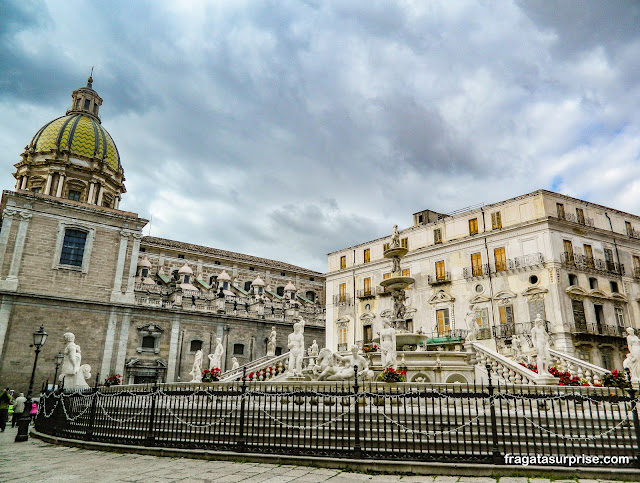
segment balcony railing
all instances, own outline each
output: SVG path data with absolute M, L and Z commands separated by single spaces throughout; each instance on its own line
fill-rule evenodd
M 361 289 L 357 290 L 356 295 L 357 298 L 362 299 L 375 297 L 376 294 L 374 289 L 372 288 L 368 288 L 370 289 Z
M 351 296 L 347 294 L 339 294 L 333 296 L 333 301 L 334 305 L 351 305 Z
M 465 267 L 463 270 L 463 277 L 466 279 L 485 277 L 491 273 L 491 268 L 489 264 L 475 265 L 477 266 Z
M 573 252 L 565 252 L 561 254 L 561 263 L 568 267 L 586 271 L 593 271 L 614 274 L 620 276 L 624 275 L 625 271 L 624 265 L 611 261 L 598 259 L 593 257 L 589 257 Z
M 438 285 L 448 283 L 452 282 L 451 281 L 451 276 L 450 272 L 445 272 L 444 274 L 436 275 L 437 276 L 429 275 L 428 276 L 428 283 L 431 285 Z
M 517 323 L 499 324 L 493 327 L 492 330 L 495 338 L 507 338 L 511 337 L 515 335 L 529 335 L 532 329 L 535 324 L 535 321 L 525 321 L 523 322 Z M 549 321 L 544 320 L 545 330 L 549 331 Z
M 573 332 L 577 334 L 586 334 L 607 336 L 616 337 L 625 337 L 625 327 L 616 326 L 616 325 L 599 324 L 595 323 L 588 322 L 584 324 L 575 324 L 573 328 Z
M 439 330 L 429 333 L 426 341 L 427 345 L 434 345 L 450 343 L 455 343 L 464 342 L 469 330 L 464 329 L 446 329 L 444 330 Z
M 585 217 L 578 217 L 574 214 L 570 213 L 559 213 L 557 218 L 586 226 L 594 227 L 594 222 L 593 218 Z

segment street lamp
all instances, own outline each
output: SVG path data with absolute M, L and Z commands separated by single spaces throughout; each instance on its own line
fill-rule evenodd
M 56 356 L 55 359 L 55 373 L 52 388 L 55 391 L 57 380 L 57 376 L 59 368 L 59 367 L 63 361 L 64 356 L 63 355 L 63 354 L 59 352 Z
M 31 347 L 35 346 L 35 357 L 29 386 L 25 404 L 25 409 L 21 417 L 18 422 L 18 431 L 14 442 L 22 442 L 28 440 L 28 429 L 31 417 L 32 401 L 32 393 L 38 357 L 40 350 L 46 341 L 48 335 L 44 329 L 43 324 L 39 329 L 33 333 L 33 344 Z

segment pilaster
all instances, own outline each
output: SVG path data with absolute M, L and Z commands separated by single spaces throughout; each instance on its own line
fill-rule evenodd
M 106 332 L 104 349 L 101 370 L 103 378 L 110 376 L 111 365 L 115 340 L 117 318 L 116 309 L 112 307 L 109 318 Z
M 175 374 L 176 370 L 177 356 L 179 349 L 179 341 L 180 321 L 179 314 L 175 314 L 172 321 L 170 341 L 169 354 L 167 365 L 167 370 L 166 383 L 175 382 Z
M 115 372 L 124 376 L 124 367 L 125 363 L 131 319 L 131 313 L 127 310 L 122 317 L 121 327 L 120 332 L 118 343 L 118 348 L 115 368 Z
M 0 270 L 3 265 L 5 255 L 14 215 L 17 213 L 15 210 L 6 209 L 3 213 L 2 228 L 0 232 Z
M 122 230 L 119 235 L 121 235 L 115 274 L 114 277 L 114 281 L 111 298 L 112 301 L 121 301 L 122 297 L 122 293 L 121 289 L 125 263 L 126 259 L 126 253 L 129 237 L 132 233 L 126 230 Z
M 18 275 L 26 238 L 29 221 L 32 216 L 30 213 L 24 212 L 19 212 L 20 220 L 16 236 L 13 253 L 9 270 L 6 280 L 0 282 L 0 288 L 7 290 L 17 291 L 18 286 Z
M 0 300 L 0 360 L 2 360 L 3 349 L 9 321 L 13 304 L 12 300 L 7 297 L 2 297 Z

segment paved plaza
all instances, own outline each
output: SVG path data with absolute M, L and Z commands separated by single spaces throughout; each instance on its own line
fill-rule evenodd
M 0 482 L 102 481 L 107 482 L 168 482 L 187 481 L 191 483 L 206 482 L 283 483 L 287 482 L 308 483 L 328 481 L 332 483 L 369 481 L 376 482 L 480 483 L 496 483 L 499 479 L 484 477 L 419 476 L 375 475 L 304 466 L 241 462 L 214 461 L 104 452 L 52 445 L 31 437 L 27 443 L 13 443 L 17 429 L 9 427 L 0 436 Z M 550 479 L 532 478 L 500 477 L 498 483 L 550 483 Z M 554 480 L 553 483 L 587 483 L 606 482 L 610 480 L 571 479 L 567 480 Z

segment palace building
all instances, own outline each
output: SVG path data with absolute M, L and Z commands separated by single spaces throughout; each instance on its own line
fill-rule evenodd
M 611 208 L 544 190 L 485 206 L 477 206 L 446 215 L 426 210 L 413 214 L 413 225 L 400 231 L 402 245 L 409 250 L 402 262 L 402 274 L 416 279 L 406 292 L 409 330 L 429 335 L 425 349 L 434 350 L 446 344 L 448 339 L 462 340 L 469 335 L 505 355 L 516 355 L 512 345 L 517 335 L 517 346 L 531 349 L 529 332 L 538 313 L 545 320 L 555 348 L 607 369 L 621 369 L 627 350 L 625 327 L 640 327 L 640 217 Z M 387 237 L 366 242 L 328 254 L 327 293 L 327 347 L 343 350 L 352 344 L 368 344 L 377 337 L 385 318 L 391 315 L 392 303 L 388 293 L 378 284 L 392 272 L 391 261 L 382 257 Z
M 213 351 L 216 338 L 222 338 L 225 351 L 222 369 L 230 368 L 232 356 L 242 364 L 266 355 L 266 340 L 274 325 L 277 332 L 277 353 L 286 352 L 287 339 L 294 321 L 304 317 L 306 344 L 325 339 L 325 282 L 323 274 L 279 261 L 155 237 L 141 235 L 147 221 L 135 213 L 119 210 L 121 196 L 126 192 L 124 172 L 116 144 L 100 121 L 99 110 L 103 100 L 93 88 L 91 76 L 86 86 L 72 92 L 72 107 L 62 116 L 44 125 L 33 137 L 15 167 L 16 190 L 3 192 L 1 206 L 0 255 L 0 379 L 5 386 L 27 388 L 33 362 L 32 333 L 43 324 L 49 336 L 37 365 L 36 387 L 47 379 L 53 384 L 55 355 L 64 347 L 63 333 L 73 332 L 82 351 L 82 363 L 91 365 L 93 377 L 101 381 L 113 374 L 122 374 L 126 383 L 189 381 L 195 351 L 201 349 L 205 356 Z

